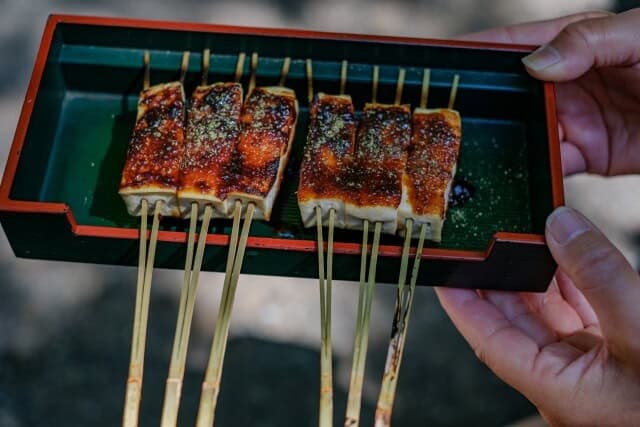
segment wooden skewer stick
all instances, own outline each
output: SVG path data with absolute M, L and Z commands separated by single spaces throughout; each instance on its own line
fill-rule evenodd
M 206 86 L 208 81 L 208 76 L 210 64 L 210 50 L 211 49 L 207 48 L 203 50 L 202 59 L 202 73 L 201 84 L 202 86 Z
M 222 373 L 224 358 L 229 330 L 231 312 L 239 278 L 255 207 L 255 203 L 249 203 L 247 209 L 241 235 L 238 244 L 232 271 L 230 278 L 225 283 L 226 293 L 224 290 L 218 315 L 210 357 L 202 388 L 200 403 L 196 423 L 197 427 L 209 427 L 213 426 Z M 239 215 L 240 210 L 236 208 L 236 215 L 234 215 L 234 225 Z
M 398 78 L 397 82 L 396 93 L 394 103 L 395 105 L 399 105 L 401 102 L 403 91 L 406 72 L 405 68 L 400 68 L 398 74 Z
M 181 65 L 180 70 L 180 77 L 179 79 L 182 84 L 184 84 L 185 79 L 189 64 L 190 52 L 188 51 L 184 51 L 182 57 Z
M 458 74 L 455 74 L 453 81 L 448 105 L 448 109 L 453 109 L 454 107 L 457 95 L 459 83 L 460 78 Z
M 363 238 L 362 242 L 358 301 L 356 323 L 356 332 L 354 342 L 354 350 L 350 380 L 345 426 L 349 426 L 357 425 L 359 416 L 359 409 L 361 396 L 356 391 L 362 388 L 362 384 L 357 384 L 357 376 L 359 356 L 361 345 L 362 324 L 364 310 L 366 291 L 366 274 L 368 247 L 369 222 L 365 220 L 363 226 Z
M 375 427 L 388 427 L 391 423 L 391 418 L 399 374 L 406 338 L 413 299 L 427 228 L 425 223 L 421 227 L 408 296 L 405 292 L 405 286 L 407 273 L 410 243 L 413 232 L 413 220 L 409 218 L 406 222 L 406 233 L 401 262 L 392 332 L 389 344 L 385 369 L 375 415 Z M 426 108 L 429 82 L 429 70 L 425 69 L 423 77 L 421 103 L 420 108 Z M 456 74 L 450 97 L 449 108 L 454 104 L 459 78 Z
M 144 54 L 143 59 L 144 67 L 143 88 L 147 90 L 150 86 L 150 56 L 149 51 L 145 51 Z
M 340 81 L 340 85 L 339 94 L 343 96 L 346 90 L 347 75 L 348 69 L 348 61 L 343 59 L 341 67 Z
M 312 60 L 310 59 L 306 59 L 305 63 L 306 67 L 307 81 L 307 98 L 309 105 L 311 105 L 313 98 L 314 91 L 313 88 L 313 81 Z
M 359 323 L 356 333 L 356 342 L 354 350 L 354 361 L 353 361 L 345 422 L 345 427 L 355 427 L 359 425 L 359 421 L 365 370 L 368 345 L 368 337 L 371 309 L 376 278 L 377 261 L 382 223 L 376 221 L 374 229 L 374 235 L 371 252 L 371 258 L 369 264 L 368 283 L 364 286 L 361 280 L 361 295 L 359 295 Z M 361 279 L 364 268 L 361 263 Z M 365 220 L 365 225 L 369 222 Z
M 391 425 L 391 417 L 395 396 L 408 328 L 413 300 L 427 228 L 426 224 L 422 224 L 421 228 L 412 271 L 408 296 L 404 291 L 404 281 L 406 277 L 407 262 L 401 269 L 393 328 L 395 332 L 391 339 L 388 350 L 385 371 L 375 414 L 375 427 L 387 427 Z M 412 222 L 410 218 L 407 222 L 407 236 L 403 250 L 403 258 L 408 251 L 407 244 L 410 239 L 412 228 Z
M 155 206 L 147 259 L 142 262 L 144 274 L 142 282 L 138 282 L 134 320 L 134 326 L 132 340 L 132 349 L 125 398 L 123 421 L 123 427 L 133 427 L 138 426 L 139 410 L 142 392 L 142 385 L 145 347 L 151 285 L 159 225 L 159 216 L 163 201 L 157 201 Z M 146 239 L 146 219 L 148 208 L 148 203 L 144 198 L 142 202 L 141 235 L 141 241 L 140 245 L 141 251 L 145 248 L 143 243 Z M 145 253 L 141 252 L 139 261 L 143 260 Z M 137 279 L 140 280 L 140 272 Z
M 195 297 L 199 279 L 199 275 L 202 265 L 207 234 L 213 210 L 210 205 L 206 205 L 194 261 L 193 260 L 193 250 L 198 214 L 198 203 L 192 203 L 191 217 L 184 279 L 180 299 L 179 309 L 168 377 L 166 382 L 165 395 L 161 420 L 161 427 L 176 427 L 181 395 L 181 389 L 185 370 L 186 358 L 195 303 Z
M 367 285 L 365 283 L 367 240 L 369 221 L 363 220 L 363 244 L 361 264 L 360 281 L 353 360 L 344 427 L 357 427 L 359 423 L 367 350 L 368 346 L 369 322 L 376 277 L 377 260 L 382 223 L 376 222 L 374 228 L 374 238 L 372 246 Z M 373 69 L 372 84 L 372 103 L 376 103 L 379 80 L 379 66 L 375 65 Z M 404 69 L 400 70 L 398 78 L 398 85 L 396 93 L 396 103 L 401 102 L 402 88 L 404 81 Z
M 283 65 L 282 66 L 280 79 L 277 85 L 281 87 L 285 85 L 285 82 L 289 72 L 291 62 L 291 58 L 289 57 L 285 57 L 283 61 Z
M 376 65 L 373 67 L 372 88 L 372 103 L 377 103 L 378 88 L 379 82 L 379 67 L 380 66 Z
M 138 271 L 136 290 L 136 297 L 134 313 L 134 321 L 131 348 L 129 371 L 125 399 L 125 408 L 123 418 L 123 426 L 127 427 L 132 426 L 137 426 L 138 418 L 139 405 L 141 393 L 141 381 L 143 368 L 140 362 L 140 326 L 142 311 L 146 255 L 147 251 L 146 245 L 148 234 L 147 226 L 148 204 L 147 199 L 143 199 L 141 203 L 141 223 L 139 235 L 139 248 Z
M 235 71 L 234 76 L 234 82 L 238 83 L 240 80 L 242 76 L 244 69 L 244 64 L 246 56 L 245 52 L 240 52 L 242 53 L 239 53 Z
M 251 75 L 248 89 L 248 93 L 249 93 L 255 88 L 256 84 L 256 72 L 258 64 L 258 55 L 255 51 L 251 57 Z
M 423 71 L 423 75 L 421 95 L 420 102 L 420 108 L 424 109 L 427 107 L 429 91 L 430 81 L 430 69 L 426 68 Z

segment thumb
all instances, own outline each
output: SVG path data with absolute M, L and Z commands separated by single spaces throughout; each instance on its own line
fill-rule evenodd
M 568 81 L 578 78 L 594 67 L 621 66 L 632 65 L 640 62 L 640 9 L 634 9 L 621 14 L 582 20 L 568 25 L 549 43 L 542 46 L 537 50 L 523 59 L 523 62 L 533 76 L 542 80 L 553 81 Z
M 623 360 L 636 363 L 632 355 L 640 355 L 640 350 L 637 338 L 640 327 L 640 277 L 623 256 L 605 236 L 589 221 L 575 210 L 565 207 L 561 207 L 552 213 L 547 221 L 546 232 L 546 239 L 552 254 L 561 268 L 570 278 L 592 306 L 600 323 L 601 328 L 610 350 L 615 356 Z

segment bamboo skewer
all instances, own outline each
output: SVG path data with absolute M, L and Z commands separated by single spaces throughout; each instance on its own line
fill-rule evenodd
M 420 102 L 420 108 L 424 109 L 427 107 L 429 91 L 430 83 L 430 69 L 426 68 L 423 71 L 423 75 L 421 95 Z
M 354 351 L 347 405 L 344 427 L 354 427 L 359 425 L 360 413 L 368 342 L 370 315 L 376 277 L 377 261 L 382 223 L 376 222 L 374 226 L 374 235 L 369 265 L 368 284 L 365 283 L 367 240 L 369 221 L 364 219 L 363 228 L 363 243 L 356 325 L 356 331 L 354 343 Z M 406 73 L 405 69 L 401 68 L 398 75 L 394 104 L 399 105 L 401 101 Z M 375 65 L 373 69 L 372 86 L 372 102 L 376 104 L 377 100 L 379 78 L 379 66 Z
M 413 300 L 426 233 L 426 223 L 421 226 L 408 294 L 405 292 L 405 288 L 410 244 L 413 228 L 413 219 L 406 219 L 406 233 L 402 256 L 398 286 L 392 333 L 388 349 L 386 364 L 375 415 L 375 427 L 387 427 L 391 425 L 391 418 L 395 396 L 404 349 Z M 459 81 L 459 75 L 455 74 L 447 108 L 452 109 L 455 103 Z M 429 72 L 425 70 L 420 108 L 426 108 L 429 80 Z
M 151 233 L 147 252 L 147 241 L 148 201 L 144 198 L 141 202 L 141 214 L 140 243 L 135 307 L 129 370 L 125 395 L 125 405 L 123 415 L 123 427 L 134 427 L 138 425 L 140 403 L 142 394 L 142 385 L 144 366 L 144 361 L 150 292 L 159 225 L 160 212 L 163 201 L 157 201 L 154 207 L 154 212 Z M 143 57 L 144 72 L 143 77 L 143 90 L 150 88 L 150 56 L 149 51 L 145 51 Z
M 157 201 L 155 206 L 147 257 L 143 264 L 143 282 L 138 282 L 132 339 L 132 349 L 125 395 L 125 407 L 123 417 L 123 426 L 128 427 L 138 426 L 139 410 L 142 393 L 142 385 L 144 366 L 144 360 L 150 293 L 153 269 L 158 235 L 160 212 L 163 201 Z M 146 239 L 146 218 L 141 220 L 144 230 L 141 226 L 141 239 L 140 250 L 146 249 L 143 243 Z M 146 215 L 148 202 L 143 199 L 142 204 L 142 213 Z M 144 258 L 144 251 L 138 258 Z
M 258 64 L 258 55 L 255 51 L 251 57 L 251 61 L 250 66 L 251 72 L 249 84 L 247 93 L 249 94 L 255 87 L 256 85 L 256 72 Z
M 193 244 L 198 215 L 198 203 L 192 204 L 187 257 L 176 330 L 168 379 L 166 384 L 165 397 L 161 422 L 161 427 L 174 427 L 177 423 L 178 412 L 186 362 L 186 357 L 195 303 L 195 298 L 206 245 L 206 240 L 210 223 L 213 213 L 213 208 L 209 203 L 205 206 L 195 259 L 192 267 L 191 265 L 193 258 Z M 201 85 L 206 86 L 208 82 L 208 78 L 210 59 L 210 49 L 205 49 L 203 53 L 202 74 Z M 234 77 L 237 81 L 241 78 L 244 54 L 240 54 Z M 237 239 L 237 230 L 232 236 L 230 253 L 235 254 Z M 234 222 L 236 230 L 239 226 Z M 233 260 L 233 256 L 228 259 Z
M 321 207 L 317 205 L 315 209 L 316 217 L 318 262 L 319 272 L 320 315 L 321 333 L 320 360 L 320 374 L 319 427 L 333 427 L 333 387 L 332 364 L 331 325 L 331 305 L 332 297 L 331 293 L 333 252 L 333 240 L 335 217 L 335 209 L 329 209 L 329 230 L 327 252 L 327 266 L 325 278 L 325 265 Z M 308 98 L 310 106 L 313 99 L 313 73 L 311 60 L 307 58 L 306 63 Z
M 215 414 L 220 387 L 223 366 L 229 331 L 232 308 L 242 266 L 248 238 L 255 209 L 255 203 L 248 202 L 241 234 L 238 241 L 238 231 L 242 207 L 240 201 L 235 202 L 234 218 L 224 284 L 212 345 L 210 356 L 202 388 L 196 423 L 197 427 L 212 427 L 215 420 Z M 258 54 L 253 52 L 251 60 L 251 73 L 248 94 L 254 89 L 256 84 L 256 73 L 258 62 Z M 290 58 L 285 58 L 282 69 L 279 85 L 284 85 L 290 67 Z
M 241 235 L 237 247 L 237 253 L 233 254 L 231 246 L 227 266 L 227 270 L 222 297 L 214 334 L 214 339 L 202 389 L 196 424 L 199 427 L 209 427 L 213 426 L 220 385 L 223 364 L 229 330 L 231 312 L 246 246 L 247 241 L 255 207 L 255 203 L 249 203 L 247 209 Z M 237 237 L 241 210 L 239 202 L 236 202 L 236 208 L 234 214 L 234 224 L 231 238 L 232 246 Z M 228 273 L 232 265 L 231 274 Z
M 389 345 L 383 380 L 375 414 L 375 427 L 385 427 L 390 426 L 393 406 L 406 339 L 415 290 L 427 227 L 424 223 L 421 228 L 413 266 L 408 294 L 405 293 L 404 284 L 406 278 L 407 262 L 404 262 L 408 257 L 413 221 L 409 218 L 406 223 L 407 233 L 403 250 L 403 265 L 400 274 L 391 340 Z
M 451 90 L 448 105 L 448 109 L 453 109 L 454 107 L 457 95 L 459 83 L 459 79 L 460 79 L 458 74 L 455 74 L 454 76 Z

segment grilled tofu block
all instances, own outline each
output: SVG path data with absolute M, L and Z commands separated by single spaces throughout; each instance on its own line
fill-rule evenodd
M 406 219 L 412 218 L 417 226 L 413 226 L 413 235 L 417 238 L 422 224 L 427 224 L 427 238 L 437 242 L 441 241 L 442 229 L 446 216 L 449 193 L 456 170 L 461 139 L 461 118 L 457 111 L 449 109 L 415 109 L 413 117 L 413 131 L 403 181 L 402 201 L 398 211 L 398 226 L 403 236 Z
M 192 203 L 198 203 L 200 216 L 204 211 L 204 207 L 208 204 L 214 208 L 214 217 L 228 217 L 227 207 L 225 201 L 234 177 L 234 162 L 237 162 L 236 152 L 241 130 L 240 118 L 243 100 L 243 89 L 239 83 L 219 83 L 197 87 L 193 93 L 188 116 L 185 147 L 185 151 L 182 159 L 181 180 L 178 197 L 182 217 L 189 218 Z
M 153 86 L 141 92 L 139 97 L 136 123 L 129 144 L 120 183 L 119 193 L 123 199 L 130 215 L 140 216 L 142 199 L 148 200 L 150 216 L 154 213 L 156 201 L 164 201 L 160 213 L 164 216 L 179 216 L 179 212 L 176 194 L 179 185 L 180 163 L 184 147 L 184 132 L 185 98 L 183 87 L 180 82 L 172 82 Z
M 411 113 L 409 105 L 366 104 L 357 133 L 356 152 L 354 161 L 346 165 L 340 178 L 344 187 L 348 189 L 349 196 L 345 203 L 345 227 L 351 229 L 362 229 L 364 219 L 373 222 L 382 222 L 382 232 L 394 235 L 397 229 L 397 209 L 402 197 L 402 177 L 411 135 Z
M 254 203 L 256 207 L 254 218 L 269 220 L 272 210 L 290 154 L 298 115 L 298 104 L 294 91 L 284 87 L 257 87 L 251 91 L 244 103 L 241 118 L 242 128 L 237 149 L 237 160 L 234 164 L 234 177 L 226 200 L 227 210 L 231 211 L 236 200 Z
M 300 177 L 297 197 L 303 223 L 305 227 L 311 227 L 316 225 L 315 207 L 321 207 L 323 225 L 328 225 L 330 208 L 335 210 L 335 226 L 339 228 L 345 228 L 345 200 L 347 196 L 346 190 L 342 184 L 341 175 L 346 164 L 352 161 L 355 147 L 355 139 L 357 128 L 353 103 L 351 97 L 347 95 L 327 95 L 319 92 L 312 104 L 310 110 L 310 119 L 306 145 L 300 169 Z

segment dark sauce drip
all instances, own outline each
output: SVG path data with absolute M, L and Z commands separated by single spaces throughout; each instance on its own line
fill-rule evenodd
M 456 208 L 464 206 L 475 194 L 476 188 L 463 177 L 455 177 L 452 186 L 449 196 L 449 207 Z

